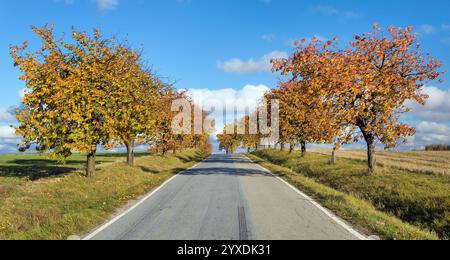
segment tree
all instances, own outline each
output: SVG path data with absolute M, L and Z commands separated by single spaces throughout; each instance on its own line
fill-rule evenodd
M 306 144 L 315 142 L 320 143 L 331 142 L 335 134 L 336 125 L 333 119 L 333 113 L 321 103 L 321 97 L 318 92 L 311 91 L 318 86 L 314 86 L 315 82 L 310 81 L 305 78 L 293 78 L 284 82 L 280 80 L 280 87 L 271 91 L 266 97 L 279 100 L 280 107 L 280 138 L 281 142 L 289 142 L 291 146 L 291 152 L 296 141 L 301 145 L 302 158 L 306 155 Z
M 199 149 L 202 153 L 207 154 L 211 154 L 213 148 L 210 139 L 210 135 L 204 131 L 204 123 L 208 117 L 208 113 L 198 106 L 192 103 L 191 129 L 191 133 L 189 137 L 190 143 L 186 144 L 192 148 Z
M 111 107 L 109 116 L 113 138 L 114 138 L 110 146 L 124 145 L 127 150 L 127 163 L 130 167 L 134 165 L 134 147 L 136 142 L 142 143 L 147 135 L 153 135 L 155 130 L 156 119 L 158 115 L 159 102 L 163 93 L 160 92 L 165 88 L 159 79 L 143 68 L 140 52 L 131 50 L 123 45 L 116 47 L 117 58 L 111 70 L 111 74 L 108 80 L 111 84 L 110 99 L 107 104 Z
M 73 42 L 65 42 L 61 39 L 55 39 L 52 26 L 46 26 L 42 28 L 31 27 L 41 40 L 42 46 L 36 51 L 27 51 L 28 47 L 26 42 L 21 47 L 11 46 L 11 53 L 15 64 L 23 73 L 20 79 L 26 82 L 26 95 L 23 101 L 23 108 L 19 109 L 17 117 L 20 125 L 16 130 L 17 134 L 23 136 L 23 148 L 28 149 L 35 143 L 40 153 L 49 152 L 51 156 L 56 156 L 63 160 L 72 154 L 72 150 L 87 153 L 86 176 L 93 177 L 95 172 L 95 154 L 99 145 L 106 144 L 111 140 L 110 129 L 108 122 L 108 116 L 111 112 L 107 102 L 110 94 L 110 84 L 107 80 L 117 56 L 111 47 L 115 41 L 102 39 L 98 30 L 94 30 L 93 36 L 82 32 L 72 31 Z
M 253 133 L 250 128 L 250 123 L 251 117 L 249 116 L 244 116 L 240 121 L 239 123 L 241 128 L 245 130 L 245 132 L 241 137 L 243 147 L 247 149 L 248 153 L 252 149 L 253 149 L 257 150 L 260 142 L 261 137 L 259 133 Z M 256 130 L 258 129 L 253 129 Z
M 412 100 L 424 105 L 428 96 L 422 93 L 423 87 L 426 83 L 439 78 L 441 63 L 427 55 L 423 54 L 417 41 L 417 35 L 412 33 L 412 26 L 404 29 L 389 28 L 388 37 L 376 24 L 373 32 L 354 37 L 355 41 L 351 43 L 352 47 L 345 56 L 346 65 L 338 84 L 342 87 L 337 90 L 338 97 L 335 101 L 336 107 L 340 110 L 345 121 L 358 128 L 367 144 L 369 174 L 373 174 L 375 170 L 375 148 L 377 139 L 387 148 L 393 148 L 399 145 L 398 140 L 403 143 L 407 143 L 407 137 L 415 135 L 415 129 L 405 124 L 400 122 L 400 115 L 411 110 L 405 106 L 405 101 Z M 347 92 L 342 90 L 348 88 Z
M 221 150 L 225 150 L 227 154 L 232 154 L 240 147 L 241 143 L 241 137 L 238 133 L 237 129 L 237 125 L 233 124 L 230 124 L 226 126 L 225 127 L 222 134 L 217 135 L 217 138 L 219 142 L 219 149 Z
M 172 105 L 175 100 L 184 100 L 190 103 L 189 105 L 192 107 L 192 103 L 184 91 L 179 91 L 174 89 L 168 86 L 164 93 L 160 98 L 159 103 L 159 113 L 156 120 L 155 129 L 155 134 L 146 138 L 147 142 L 160 148 L 163 155 L 166 155 L 168 151 L 172 150 L 175 154 L 179 149 L 192 146 L 193 138 L 193 133 L 174 133 L 174 129 L 172 129 L 172 123 L 174 119 L 177 115 L 177 111 L 172 111 Z
M 367 144 L 369 174 L 373 174 L 375 170 L 375 149 L 377 140 L 387 148 L 395 148 L 401 142 L 406 143 L 408 137 L 415 134 L 414 128 L 400 122 L 400 115 L 411 111 L 405 105 L 405 101 L 414 100 L 423 105 L 428 96 L 422 93 L 423 86 L 429 81 L 437 79 L 442 72 L 438 71 L 441 66 L 439 62 L 428 55 L 423 55 L 417 40 L 417 35 L 412 33 L 412 28 L 400 29 L 390 27 L 387 34 L 375 24 L 373 32 L 356 36 L 350 47 L 339 51 L 336 38 L 321 45 L 320 41 L 313 41 L 305 45 L 299 45 L 294 55 L 286 61 L 276 63 L 286 76 L 290 74 L 297 79 L 304 79 L 313 83 L 311 91 L 320 94 L 320 105 L 333 112 L 337 128 L 332 129 L 336 135 L 337 148 L 342 143 L 356 142 L 362 137 Z

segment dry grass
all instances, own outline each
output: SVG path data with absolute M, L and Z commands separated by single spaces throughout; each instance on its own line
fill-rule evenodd
M 372 176 L 367 175 L 367 166 L 365 161 L 357 159 L 340 158 L 336 164 L 328 164 L 329 156 L 311 152 L 303 159 L 298 152 L 291 154 L 274 150 L 264 150 L 254 153 L 259 157 L 278 165 L 285 167 L 307 178 L 353 197 L 359 198 L 372 204 L 375 209 L 397 217 L 405 222 L 420 228 L 433 231 L 443 239 L 448 239 L 450 235 L 450 177 L 433 174 L 426 174 L 409 170 L 403 170 L 396 167 L 378 167 L 377 173 Z M 398 157 L 407 157 L 409 153 L 400 153 Z M 413 156 L 417 152 L 412 152 Z
M 324 206 L 331 210 L 344 219 L 363 230 L 369 235 L 374 234 L 378 235 L 384 239 L 391 240 L 438 240 L 437 234 L 403 222 L 392 214 L 383 212 L 377 209 L 369 202 L 347 193 L 332 188 L 313 179 L 297 173 L 288 168 L 276 165 L 255 155 L 256 154 L 266 157 L 269 153 L 260 152 L 248 155 L 250 158 L 284 179 L 304 192 L 315 198 Z
M 122 154 L 109 154 L 99 155 L 98 160 L 105 165 L 98 167 L 95 179 L 86 179 L 78 173 L 84 161 L 84 157 L 78 155 L 70 159 L 67 165 L 55 165 L 54 162 L 43 160 L 35 155 L 8 155 L 0 156 L 0 239 L 65 239 L 69 236 L 75 234 L 82 235 L 103 222 L 119 207 L 162 184 L 166 180 L 178 172 L 188 168 L 205 157 L 194 151 L 190 150 L 177 155 L 169 155 L 165 157 L 156 155 L 150 156 L 141 153 L 136 161 L 136 166 L 131 168 L 122 163 Z
M 417 173 L 434 174 L 442 176 L 450 176 L 450 151 L 377 151 L 377 164 L 381 166 L 403 170 Z M 340 158 L 362 160 L 366 160 L 367 156 L 366 151 L 358 150 L 342 150 L 337 153 L 337 157 Z M 320 149 L 315 150 L 311 150 L 312 152 L 324 155 L 330 155 L 332 151 Z

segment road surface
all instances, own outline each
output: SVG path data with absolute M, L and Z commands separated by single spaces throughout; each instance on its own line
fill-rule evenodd
M 305 196 L 269 173 L 263 168 L 243 156 L 214 155 L 195 167 L 179 174 L 155 192 L 141 201 L 138 205 L 98 229 L 85 238 L 93 240 L 305 240 L 351 240 L 362 239 L 361 235 L 343 223 Z

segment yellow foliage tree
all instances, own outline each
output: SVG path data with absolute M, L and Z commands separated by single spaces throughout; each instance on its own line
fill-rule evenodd
M 60 158 L 65 158 L 71 155 L 72 151 L 77 151 L 87 153 L 87 160 L 86 175 L 90 177 L 94 176 L 95 168 L 95 154 L 99 145 L 108 143 L 111 139 L 111 129 L 107 119 L 111 113 L 108 103 L 111 85 L 108 79 L 117 57 L 112 47 L 113 40 L 102 39 L 98 30 L 94 30 L 93 36 L 82 32 L 72 31 L 73 41 L 67 42 L 54 38 L 53 26 L 46 26 L 42 28 L 33 27 L 33 31 L 41 38 L 42 46 L 36 51 L 27 51 L 27 42 L 20 47 L 16 46 L 11 47 L 11 54 L 14 59 L 15 64 L 24 74 L 19 78 L 26 83 L 26 95 L 23 101 L 23 108 L 19 109 L 17 117 L 20 125 L 16 130 L 17 134 L 23 136 L 23 146 L 28 149 L 32 144 L 36 144 L 40 152 L 47 152 Z

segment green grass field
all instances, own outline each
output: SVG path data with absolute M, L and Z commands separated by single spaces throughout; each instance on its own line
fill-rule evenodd
M 0 155 L 0 239 L 65 239 L 71 235 L 82 235 L 103 222 L 119 207 L 160 185 L 170 177 L 202 160 L 204 156 L 193 150 L 189 150 L 176 155 L 170 155 L 163 157 L 158 155 L 138 154 L 135 167 L 131 168 L 124 165 L 124 154 L 99 154 L 97 158 L 99 165 L 94 179 L 88 179 L 82 176 L 82 170 L 85 158 L 81 155 L 75 155 L 70 158 L 65 165 L 57 165 L 55 161 L 48 161 L 37 155 Z
M 393 167 L 379 167 L 377 174 L 373 176 L 368 176 L 365 162 L 360 159 L 353 159 L 339 158 L 338 163 L 334 165 L 328 164 L 329 156 L 319 153 L 309 153 L 306 158 L 302 158 L 298 153 L 291 154 L 274 150 L 264 150 L 253 153 L 258 157 L 280 166 L 287 170 L 284 174 L 288 181 L 294 182 L 302 189 L 311 193 L 325 205 L 350 221 L 377 233 L 388 239 L 413 239 L 422 237 L 408 236 L 404 234 L 407 225 L 396 224 L 393 220 L 389 220 L 388 216 L 393 216 L 408 224 L 424 231 L 428 230 L 437 234 L 442 239 L 448 239 L 450 235 L 450 178 L 446 176 L 400 169 Z M 374 210 L 386 213 L 383 222 Z M 310 188 L 312 183 L 319 185 L 324 186 L 319 190 Z M 337 196 L 335 201 L 329 193 L 337 192 L 342 195 Z M 344 201 L 349 199 L 356 199 L 351 203 L 338 203 L 340 199 Z M 328 195 L 321 194 L 321 189 L 326 190 Z M 361 209 L 357 210 L 355 208 L 369 203 Z M 347 211 L 349 207 L 354 209 Z

